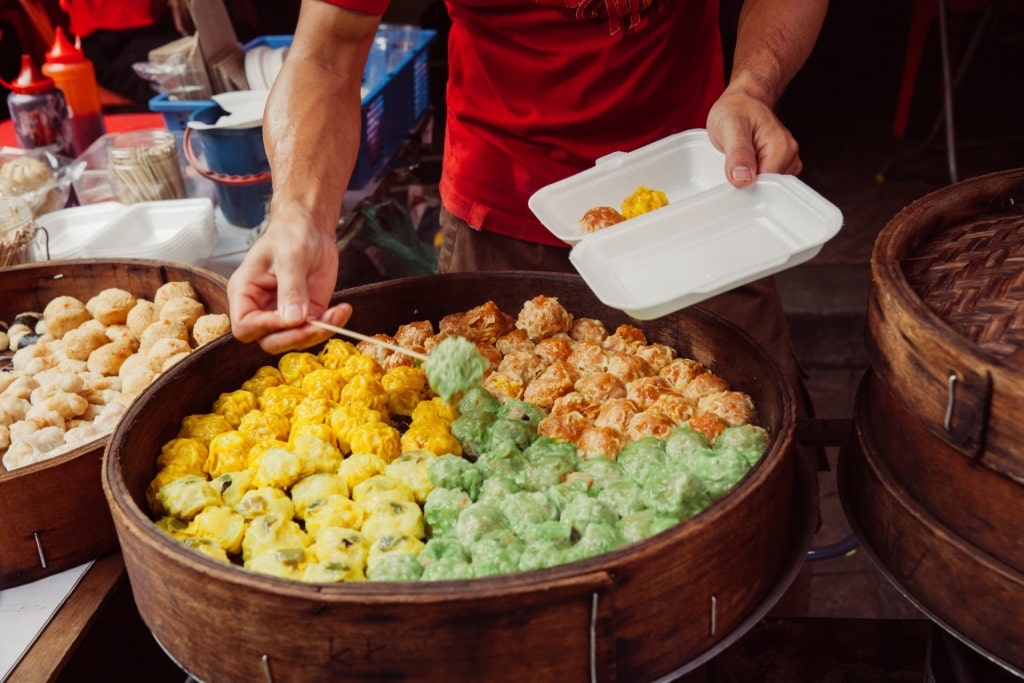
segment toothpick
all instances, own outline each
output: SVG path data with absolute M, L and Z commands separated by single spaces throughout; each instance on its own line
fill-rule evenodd
M 314 319 L 308 319 L 308 323 L 321 328 L 341 335 L 346 336 L 378 345 L 396 352 L 405 354 L 423 361 L 428 360 L 426 355 L 379 339 Z

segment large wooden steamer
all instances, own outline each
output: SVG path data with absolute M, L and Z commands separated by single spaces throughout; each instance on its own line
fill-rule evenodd
M 642 325 L 649 336 L 700 360 L 753 397 L 772 436 L 769 452 L 736 489 L 703 513 L 652 539 L 587 561 L 539 571 L 483 579 L 420 583 L 300 584 L 229 567 L 188 550 L 159 531 L 149 518 L 144 495 L 161 444 L 175 434 L 183 415 L 207 411 L 220 392 L 236 388 L 261 365 L 275 361 L 256 347 L 225 338 L 192 355 L 151 386 L 129 411 L 112 438 L 104 462 L 104 484 L 141 616 L 170 656 L 198 680 L 329 681 L 333 680 L 646 681 L 675 678 L 728 645 L 764 615 L 794 578 L 812 537 L 818 503 L 812 470 L 791 448 L 795 421 L 793 393 L 774 364 L 744 333 L 697 308 Z M 622 313 L 600 305 L 577 276 L 512 273 L 433 275 L 359 287 L 335 295 L 356 308 L 349 328 L 365 333 L 394 332 L 401 323 L 441 317 L 492 300 L 514 316 L 527 299 L 539 294 L 554 296 L 575 315 L 600 318 L 612 328 L 628 320 Z
M 1024 538 L 1019 531 L 1024 512 L 1024 346 L 1024 169 L 981 176 L 935 192 L 902 209 L 879 233 L 872 258 L 872 285 L 868 310 L 868 350 L 871 368 L 861 385 L 855 409 L 855 439 L 844 451 L 839 472 L 841 497 L 857 533 L 882 569 L 922 610 L 956 636 L 1013 671 L 1024 672 L 1024 643 L 1019 620 L 1024 611 Z
M 45 461 L 7 472 L 0 464 L 0 589 L 27 583 L 73 567 L 117 549 L 117 539 L 110 513 L 101 485 L 101 460 L 108 438 L 103 438 Z M 16 266 L 0 270 L 0 320 L 9 321 L 22 312 L 42 312 L 48 302 L 58 296 L 71 295 L 85 300 L 107 288 L 118 287 L 150 299 L 161 284 L 171 281 L 190 281 L 209 312 L 227 312 L 226 281 L 217 274 L 185 265 L 143 259 L 54 261 Z

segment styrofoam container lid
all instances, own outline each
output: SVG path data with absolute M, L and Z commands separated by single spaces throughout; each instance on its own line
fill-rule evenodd
M 841 228 L 843 220 L 840 210 L 793 175 L 760 174 L 750 187 L 739 189 L 727 184 L 724 175 L 724 156 L 712 146 L 704 130 L 695 130 L 673 135 L 629 153 L 611 155 L 598 160 L 595 167 L 542 188 L 530 198 L 530 208 L 553 234 L 572 245 L 568 258 L 601 302 L 642 320 L 660 317 L 813 258 Z M 578 221 L 588 209 L 609 204 L 609 198 L 624 199 L 641 185 L 666 192 L 670 204 L 591 234 L 580 233 Z

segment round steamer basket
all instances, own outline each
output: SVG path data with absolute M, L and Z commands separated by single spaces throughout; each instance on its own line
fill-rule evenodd
M 889 578 L 929 616 L 963 641 L 1019 674 L 1024 670 L 1024 643 L 1019 622 L 1024 610 L 1024 539 L 1018 531 L 1024 503 L 1024 425 L 1019 418 L 1024 396 L 1024 169 L 986 175 L 944 188 L 909 205 L 887 224 L 877 238 L 872 259 L 872 285 L 868 310 L 868 351 L 871 368 L 860 388 L 854 417 L 857 439 L 842 453 L 840 492 L 860 539 Z
M 817 521 L 817 492 L 812 464 L 798 457 L 792 447 L 795 418 L 793 393 L 776 366 L 745 333 L 696 307 L 641 325 L 648 336 L 706 364 L 756 401 L 760 421 L 772 435 L 767 453 L 734 490 L 700 514 L 659 535 L 602 556 L 548 569 L 481 579 L 431 582 L 306 584 L 261 575 L 217 562 L 187 549 L 157 529 L 148 514 L 144 492 L 156 471 L 155 460 L 162 444 L 174 436 L 184 415 L 207 411 L 221 392 L 234 390 L 258 368 L 277 359 L 227 337 L 188 357 L 146 390 L 119 425 L 107 449 L 103 479 L 140 615 L 169 655 L 194 678 L 211 683 L 231 680 L 290 681 L 374 680 L 443 681 L 647 681 L 675 679 L 721 651 L 760 620 L 788 588 L 804 560 Z M 611 329 L 630 319 L 600 304 L 578 276 L 508 272 L 450 274 L 394 280 L 335 293 L 335 301 L 351 301 L 355 311 L 348 327 L 361 333 L 394 332 L 399 325 L 470 309 L 490 299 L 514 316 L 528 299 L 540 294 L 556 297 L 574 316 L 599 318 Z
M 101 458 L 109 438 L 103 438 L 52 458 L 8 472 L 0 468 L 0 589 L 21 585 L 68 569 L 116 550 L 117 540 L 110 512 L 101 485 Z M 9 321 L 20 313 L 28 311 L 42 312 L 48 302 L 60 295 L 72 295 L 84 300 L 107 288 L 120 288 L 150 299 L 159 286 L 170 281 L 189 281 L 209 312 L 227 312 L 226 281 L 217 274 L 185 265 L 154 261 L 125 259 L 105 261 L 83 260 L 57 261 L 11 267 L 0 271 L 0 320 Z

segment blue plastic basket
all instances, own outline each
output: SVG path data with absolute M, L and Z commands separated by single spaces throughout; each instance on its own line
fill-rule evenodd
M 360 151 L 349 183 L 351 189 L 362 188 L 382 171 L 412 130 L 417 126 L 429 107 L 429 47 L 436 36 L 436 31 L 412 27 L 417 37 L 415 44 L 362 99 Z M 212 100 L 171 100 L 164 92 L 149 99 L 149 110 L 162 114 L 168 129 L 178 132 L 184 131 L 192 112 L 216 103 Z M 270 35 L 256 38 L 244 45 L 245 50 L 261 45 L 273 48 L 290 46 L 292 35 Z

